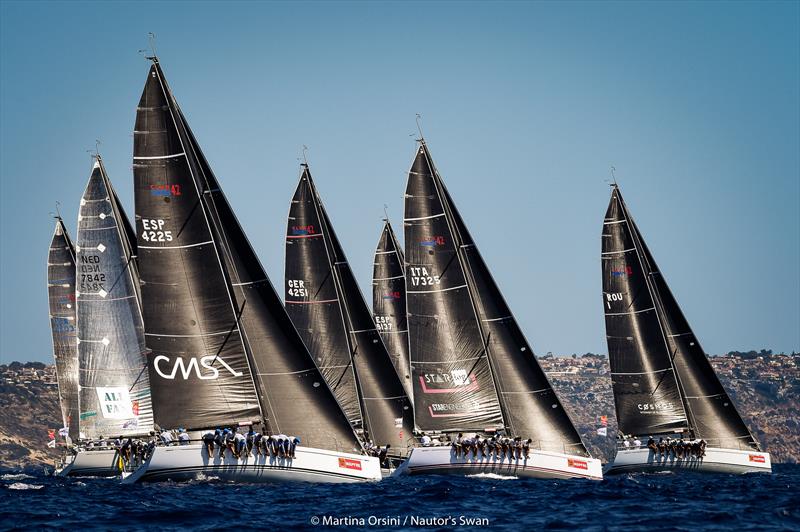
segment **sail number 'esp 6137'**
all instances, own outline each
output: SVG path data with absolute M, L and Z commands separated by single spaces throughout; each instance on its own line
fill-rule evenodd
M 168 242 L 173 240 L 172 231 L 164 229 L 165 223 L 164 219 L 149 219 L 143 218 L 142 221 L 143 231 L 141 236 L 144 241 L 151 242 Z

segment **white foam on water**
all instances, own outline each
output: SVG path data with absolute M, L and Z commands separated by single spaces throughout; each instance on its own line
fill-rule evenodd
M 0 479 L 5 480 L 14 480 L 31 479 L 35 477 L 25 474 L 21 473 L 19 474 L 3 474 L 0 478 Z
M 515 476 L 506 476 L 493 473 L 480 473 L 476 474 L 466 475 L 467 478 L 478 478 L 498 480 L 516 480 L 519 478 Z
M 9 489 L 16 490 L 21 490 L 40 489 L 44 487 L 43 485 L 33 485 L 19 482 L 15 482 L 9 486 Z

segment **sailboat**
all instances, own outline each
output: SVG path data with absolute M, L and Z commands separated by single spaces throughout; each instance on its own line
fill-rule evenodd
M 149 376 L 155 422 L 162 427 L 185 428 L 193 441 L 184 446 L 158 446 L 143 465 L 122 479 L 127 483 L 145 480 L 190 479 L 205 474 L 228 480 L 259 482 L 272 481 L 353 482 L 381 480 L 378 459 L 362 455 L 363 447 L 288 317 L 279 298 L 241 228 L 170 89 L 157 58 L 153 58 L 138 108 L 134 136 L 134 172 L 138 247 Z M 221 458 L 216 451 L 211 457 L 198 441 L 205 430 L 239 425 L 260 425 L 267 434 L 284 434 L 301 438 L 294 458 L 248 454 L 235 458 L 227 450 Z
M 416 447 L 395 474 L 468 474 L 489 473 L 507 476 L 545 478 L 602 478 L 600 461 L 590 456 L 571 420 L 547 379 L 478 250 L 434 165 L 425 139 L 421 140 L 409 174 L 405 198 L 405 266 L 407 310 L 415 421 L 419 430 L 434 437 L 459 434 L 495 434 L 532 440 L 529 455 L 515 458 L 479 453 L 458 456 L 449 445 Z
M 401 460 L 415 443 L 412 406 L 364 299 L 314 183 L 308 165 L 304 164 L 299 182 L 291 203 L 287 228 L 285 281 L 287 311 L 326 380 L 344 409 L 353 427 L 365 440 L 379 446 L 390 445 L 388 455 Z
M 75 249 L 61 217 L 57 215 L 54 231 L 49 248 L 47 264 L 48 280 L 49 314 L 51 328 L 58 389 L 58 396 L 63 428 L 58 431 L 65 441 L 65 449 L 71 449 L 73 444 L 78 442 L 79 434 L 78 356 L 77 351 L 75 293 Z M 65 454 L 57 468 L 58 473 L 70 465 L 74 457 L 72 453 Z
M 403 253 L 388 219 L 386 219 L 375 254 L 373 272 L 373 315 L 376 326 L 388 351 L 408 397 L 413 398 L 413 392 L 408 345 L 408 331 L 406 313 L 405 275 Z
M 80 444 L 73 462 L 60 474 L 76 476 L 117 476 L 120 472 L 120 458 L 115 447 L 107 443 L 116 438 L 147 436 L 153 429 L 152 407 L 146 366 L 144 332 L 139 291 L 139 278 L 135 256 L 135 234 L 106 172 L 102 158 L 98 153 L 80 203 L 76 251 L 76 309 L 80 407 Z
M 727 473 L 771 472 L 770 454 L 762 451 L 719 380 L 654 260 L 629 212 L 618 186 L 614 184 L 603 227 L 601 253 L 604 307 L 611 374 L 619 431 L 625 435 L 637 436 L 641 441 L 668 439 L 691 441 L 703 440 L 707 446 L 703 453 L 679 450 L 655 451 L 645 445 L 638 448 L 625 447 L 623 439 L 614 460 L 607 468 L 608 473 L 678 469 Z

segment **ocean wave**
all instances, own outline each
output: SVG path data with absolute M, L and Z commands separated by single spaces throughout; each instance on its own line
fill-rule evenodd
M 18 482 L 13 483 L 7 488 L 14 490 L 32 490 L 30 489 L 36 490 L 40 489 L 44 487 L 43 485 L 35 485 Z
M 20 474 L 6 474 L 0 475 L 0 480 L 17 480 L 30 479 L 34 478 L 33 476 L 22 473 L 18 473 Z
M 518 477 L 514 476 L 506 476 L 493 473 L 478 473 L 476 474 L 466 475 L 467 478 L 477 478 L 499 480 L 518 480 Z

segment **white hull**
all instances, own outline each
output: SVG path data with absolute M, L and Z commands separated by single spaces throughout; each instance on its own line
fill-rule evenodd
M 731 473 L 738 474 L 759 472 L 766 473 L 771 473 L 771 461 L 769 453 L 754 451 L 747 451 L 707 447 L 703 458 L 690 457 L 679 460 L 673 456 L 665 457 L 653 452 L 647 448 L 624 450 L 619 450 L 613 462 L 607 465 L 606 474 L 614 474 L 628 472 L 650 472 L 670 470 L 683 470 L 718 473 Z
M 244 482 L 283 482 L 287 481 L 331 483 L 349 483 L 381 480 L 381 469 L 377 458 L 297 446 L 294 459 L 250 454 L 237 460 L 229 451 L 225 452 L 224 458 L 220 458 L 216 449 L 210 460 L 204 445 L 194 444 L 181 446 L 157 447 L 144 464 L 132 473 L 123 475 L 123 483 L 132 483 L 140 481 L 185 480 L 214 477 L 225 480 Z
M 102 450 L 82 450 L 72 457 L 67 457 L 64 467 L 56 471 L 56 476 L 85 476 L 108 477 L 119 476 L 120 470 L 118 466 L 117 451 L 113 449 L 104 449 Z
M 447 446 L 438 447 L 418 447 L 413 449 L 406 461 L 396 469 L 393 476 L 425 474 L 445 474 L 456 475 L 493 474 L 502 476 L 526 478 L 584 478 L 602 480 L 602 463 L 597 459 L 552 452 L 531 450 L 528 458 L 513 459 L 482 456 L 476 459 L 471 453 L 467 458 L 456 456 L 451 447 Z

